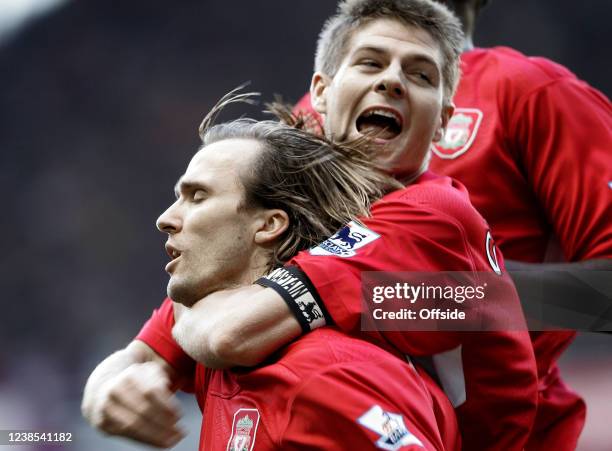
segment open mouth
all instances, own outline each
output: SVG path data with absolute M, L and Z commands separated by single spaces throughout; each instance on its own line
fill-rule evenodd
M 181 254 L 182 253 L 172 246 L 168 244 L 166 244 L 165 248 L 168 255 L 170 256 L 171 260 L 175 260 L 176 258 L 180 257 Z
M 170 275 L 174 270 L 178 260 L 181 255 L 181 251 L 178 250 L 171 245 L 166 243 L 165 247 L 166 251 L 170 258 L 170 261 L 166 264 L 165 269 Z
M 359 133 L 367 135 L 375 139 L 391 140 L 397 137 L 402 132 L 402 117 L 396 112 L 390 109 L 380 108 L 372 108 L 365 111 L 357 118 L 356 127 Z

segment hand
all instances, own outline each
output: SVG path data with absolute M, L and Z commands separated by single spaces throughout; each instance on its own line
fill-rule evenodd
M 169 448 L 179 442 L 185 435 L 176 424 L 181 416 L 177 400 L 169 388 L 171 380 L 158 362 L 133 363 L 103 385 L 88 417 L 93 426 L 108 434 L 123 436 L 147 444 L 162 448 Z

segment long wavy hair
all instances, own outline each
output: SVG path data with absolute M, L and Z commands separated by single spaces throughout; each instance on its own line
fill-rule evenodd
M 214 125 L 215 119 L 221 110 L 229 104 L 239 102 L 251 102 L 256 93 L 238 93 L 238 88 L 227 94 L 215 105 L 202 122 L 199 129 L 203 148 L 215 142 L 230 139 L 251 139 L 261 144 L 262 150 L 248 172 L 241 175 L 241 181 L 245 189 L 245 197 L 240 207 L 245 209 L 256 208 L 281 209 L 288 214 L 290 221 L 287 231 L 281 236 L 272 252 L 269 269 L 282 264 L 302 250 L 312 247 L 331 235 L 348 222 L 359 217 L 368 217 L 371 204 L 390 191 L 403 187 L 400 183 L 376 167 L 367 137 L 352 142 L 339 144 L 305 130 L 310 118 L 293 115 L 288 107 L 278 102 L 268 105 L 268 110 L 279 119 L 260 121 L 244 118 Z

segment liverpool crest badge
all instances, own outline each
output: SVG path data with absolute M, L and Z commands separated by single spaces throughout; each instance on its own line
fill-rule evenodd
M 457 108 L 449 122 L 444 137 L 438 142 L 433 144 L 433 152 L 439 157 L 443 159 L 453 159 L 465 153 L 471 146 L 476 136 L 483 117 L 482 111 L 472 108 Z
M 232 430 L 232 434 L 228 442 L 227 451 L 251 451 L 254 447 L 257 429 L 259 421 L 259 413 L 257 409 L 253 409 L 241 408 L 236 411 L 233 418 Z

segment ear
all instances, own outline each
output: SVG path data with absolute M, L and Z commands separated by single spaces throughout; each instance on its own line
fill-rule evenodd
M 452 102 L 443 106 L 440 117 L 440 124 L 435 133 L 434 136 L 433 142 L 439 142 L 445 136 L 446 129 L 455 109 L 455 105 Z
M 261 221 L 258 221 L 257 225 L 257 229 L 254 236 L 254 242 L 258 245 L 266 245 L 270 244 L 280 237 L 287 229 L 289 225 L 289 219 L 287 214 L 284 210 L 276 209 L 270 209 L 262 211 Z
M 326 114 L 327 106 L 326 102 L 327 92 L 327 88 L 331 85 L 331 81 L 332 81 L 330 77 L 320 72 L 315 72 L 312 77 L 310 90 L 311 98 L 311 102 L 314 110 L 320 114 Z

